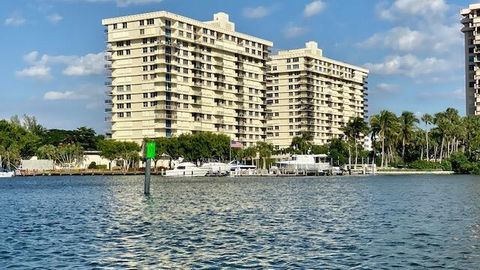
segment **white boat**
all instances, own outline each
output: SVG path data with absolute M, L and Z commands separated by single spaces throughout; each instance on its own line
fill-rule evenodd
M 207 170 L 208 170 L 207 175 L 212 176 L 224 176 L 229 174 L 230 169 L 230 165 L 228 164 L 223 163 L 219 162 L 208 162 L 210 163 L 205 163 L 200 167 Z
M 15 176 L 15 173 L 11 171 L 0 171 L 0 178 L 10 178 Z
M 254 165 L 249 165 L 243 164 L 235 160 L 229 163 L 230 172 L 230 176 L 241 175 L 253 175 L 255 171 L 258 168 Z
M 198 167 L 194 164 L 189 162 L 183 162 L 179 164 L 174 168 L 174 169 L 166 171 L 164 176 L 175 177 L 197 177 L 206 176 L 208 172 L 208 169 L 204 168 Z
M 280 171 L 284 173 L 296 173 L 294 174 L 303 173 L 326 173 L 333 169 L 328 160 L 328 156 L 323 154 L 317 155 L 292 155 L 291 159 L 289 160 L 280 161 L 276 162 L 276 166 Z

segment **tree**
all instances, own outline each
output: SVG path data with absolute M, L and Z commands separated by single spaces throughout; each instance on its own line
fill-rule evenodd
M 126 173 L 130 167 L 131 168 L 135 162 L 139 161 L 140 157 L 139 152 L 140 154 L 141 148 L 137 143 L 133 142 L 117 142 L 118 146 L 118 158 L 122 160 L 123 162 L 123 168 Z
M 413 112 L 405 111 L 404 110 L 398 119 L 400 124 L 400 134 L 399 134 L 402 141 L 402 159 L 405 163 L 405 146 L 410 143 L 410 141 L 414 135 L 414 133 L 416 126 L 415 124 L 419 122 L 418 118 L 417 118 Z
M 361 140 L 362 138 L 368 131 L 369 130 L 368 125 L 363 118 L 360 117 L 356 117 L 348 122 L 345 127 L 344 126 L 342 130 L 343 130 L 346 137 L 350 140 L 354 142 L 355 152 L 355 166 L 357 166 L 358 158 L 358 140 Z
M 119 149 L 119 144 L 114 140 L 102 140 L 100 141 L 99 141 L 97 146 L 101 156 L 109 160 L 109 169 L 113 171 L 112 162 L 118 158 L 119 154 L 118 155 Z
M 300 136 L 296 136 L 292 138 L 292 140 L 290 148 L 290 152 L 304 154 L 308 153 L 309 149 L 310 151 L 313 144 L 313 140 L 314 136 L 311 132 L 302 132 Z
M 429 160 L 429 125 L 433 123 L 433 118 L 431 114 L 425 113 L 421 118 L 425 125 L 425 133 L 426 145 L 426 149 L 425 154 L 426 152 L 426 158 L 428 162 Z
M 375 116 L 375 121 L 378 123 L 374 123 L 378 129 L 378 134 L 381 140 L 381 153 L 382 157 L 381 162 L 381 167 L 384 167 L 384 165 L 388 165 L 389 157 L 390 155 L 390 159 L 393 159 L 393 151 L 392 147 L 396 139 L 399 127 L 398 124 L 398 120 L 395 114 L 389 111 L 383 109 L 378 116 Z
M 346 164 L 349 153 L 349 147 L 347 143 L 342 140 L 338 139 L 332 139 L 328 147 L 328 153 L 330 158 L 332 159 L 333 163 L 339 166 L 344 165 Z
M 77 166 L 83 162 L 84 158 L 84 151 L 82 147 L 80 145 L 76 144 L 65 144 L 58 147 L 57 148 L 56 161 L 61 167 L 66 168 L 71 168 Z
M 0 158 L 1 162 L 0 167 L 8 167 L 6 168 L 16 167 L 19 165 L 21 158 L 29 158 L 34 155 L 35 152 L 38 147 L 39 140 L 38 136 L 35 135 L 28 131 L 22 126 L 15 123 L 4 120 L 0 120 Z
M 272 156 L 273 150 L 273 145 L 269 143 L 260 141 L 256 143 L 256 151 L 258 152 L 258 156 L 263 160 L 263 169 L 266 169 L 266 160 L 270 158 Z
M 46 159 L 53 160 L 55 164 L 63 168 L 71 168 L 79 165 L 83 162 L 84 158 L 84 150 L 80 145 L 76 144 L 65 144 L 57 147 L 50 145 L 43 145 L 37 149 L 37 154 L 38 158 L 42 159 Z

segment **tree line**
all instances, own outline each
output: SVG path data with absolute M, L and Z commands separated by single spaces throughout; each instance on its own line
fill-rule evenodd
M 398 115 L 392 112 L 385 110 L 373 115 L 366 121 L 362 118 L 354 118 L 342 128 L 344 135 L 324 145 L 314 145 L 313 134 L 306 132 L 293 138 L 290 147 L 283 149 L 274 149 L 272 144 L 265 142 L 257 142 L 255 146 L 239 149 L 230 149 L 230 139 L 227 135 L 208 132 L 199 132 L 192 134 L 183 134 L 169 138 L 153 138 L 157 145 L 155 161 L 163 158 L 174 159 L 181 157 L 188 161 L 196 162 L 241 160 L 252 163 L 256 162 L 257 166 L 265 168 L 271 163 L 271 156 L 279 154 L 327 154 L 335 165 L 356 164 L 367 159 L 381 167 L 426 167 L 439 168 L 439 164 L 448 163 L 459 172 L 472 172 L 476 170 L 480 154 L 480 116 L 461 117 L 456 109 L 449 108 L 442 112 L 418 116 L 412 112 L 405 111 Z M 33 156 L 54 160 L 56 164 L 62 167 L 75 166 L 77 161 L 82 160 L 85 150 L 100 151 L 101 155 L 110 161 L 121 160 L 123 169 L 128 170 L 141 159 L 141 146 L 132 142 L 123 142 L 106 139 L 103 135 L 99 135 L 92 129 L 83 127 L 73 130 L 47 129 L 38 123 L 35 117 L 25 115 L 21 117 L 15 116 L 8 120 L 0 120 L 0 166 L 4 168 L 18 167 L 20 159 L 28 159 Z M 368 135 L 373 145 L 371 149 L 365 149 L 365 139 Z

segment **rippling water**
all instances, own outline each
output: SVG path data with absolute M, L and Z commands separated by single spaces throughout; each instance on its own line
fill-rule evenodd
M 226 178 L 180 179 L 152 178 L 152 196 L 143 197 L 143 177 L 85 177 L 53 177 L 21 178 L 0 181 L 0 268 L 26 269 L 93 268 L 110 269 L 209 268 L 318 268 L 324 269 L 435 268 L 479 269 L 480 263 L 480 178 L 471 176 L 428 176 L 277 178 Z

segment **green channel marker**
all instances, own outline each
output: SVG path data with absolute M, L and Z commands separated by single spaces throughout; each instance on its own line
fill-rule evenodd
M 156 146 L 155 142 L 147 142 L 146 149 L 146 158 L 149 159 L 153 159 L 155 158 L 156 150 Z

